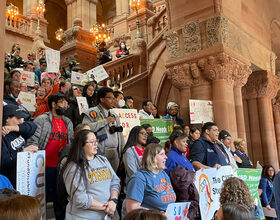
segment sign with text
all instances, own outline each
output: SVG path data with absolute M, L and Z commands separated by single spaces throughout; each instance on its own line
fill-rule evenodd
M 19 81 L 24 82 L 28 85 L 26 86 L 34 87 L 35 80 L 35 76 L 34 74 L 36 73 L 32 72 L 26 71 L 21 71 L 21 80 Z
M 265 219 L 264 214 L 260 200 L 260 198 L 258 192 L 258 188 L 261 177 L 261 175 L 262 169 L 237 169 L 236 171 L 237 177 L 245 181 L 247 184 L 249 188 L 251 194 L 254 201 L 254 204 L 257 206 L 261 219 Z
M 169 141 L 169 136 L 170 136 L 173 130 L 173 121 L 168 119 L 141 119 L 140 121 L 141 125 L 144 124 L 150 124 L 152 127 L 154 136 L 160 139 L 161 144 L 163 147 L 165 143 L 168 139 Z
M 46 215 L 45 186 L 45 151 L 39 151 L 35 153 L 33 152 L 19 152 L 17 155 L 17 185 L 16 189 L 22 194 L 31 196 L 36 197 L 39 201 L 42 207 L 43 219 L 46 219 Z
M 213 105 L 212 101 L 206 100 L 194 100 L 190 99 L 189 101 L 190 115 L 190 123 L 193 124 L 199 124 L 209 122 L 213 122 L 214 118 L 213 117 Z
M 28 111 L 33 112 L 35 112 L 36 108 L 35 107 L 36 103 L 36 99 L 35 94 L 24 92 L 20 92 L 17 99 L 17 102 L 25 107 Z
M 89 107 L 88 108 L 88 103 L 86 97 L 76 97 L 79 109 L 79 113 L 81 114 L 86 111 L 87 111 Z
M 140 122 L 137 110 L 135 109 L 124 109 L 118 108 L 113 110 L 119 117 L 121 126 L 123 127 L 123 135 L 126 142 L 128 138 L 130 132 L 133 127 L 141 125 L 140 124 Z
M 94 78 L 97 82 L 98 83 L 103 80 L 109 77 L 109 76 L 106 71 L 102 65 L 100 65 L 86 72 L 89 77 L 92 78 L 90 77 L 94 76 Z
M 56 73 L 59 72 L 60 58 L 60 51 L 54 50 L 47 50 L 45 51 L 46 55 L 47 68 L 48 72 Z
M 167 220 L 186 220 L 187 218 L 188 211 L 191 203 L 189 202 L 179 202 L 177 203 L 173 203 L 168 205 L 166 212 Z
M 218 169 L 214 168 L 206 169 L 202 171 L 200 170 L 196 172 L 195 185 L 199 193 L 200 197 L 199 203 L 201 215 L 201 219 L 204 220 L 210 220 L 213 216 L 216 210 L 218 210 L 220 207 L 219 199 L 222 186 L 223 182 L 234 175 L 233 169 L 229 166 L 222 166 L 222 167 Z
M 81 85 L 83 86 L 86 85 L 87 79 L 88 81 L 88 76 L 84 74 L 78 72 L 72 71 L 71 74 L 71 82 L 72 84 Z

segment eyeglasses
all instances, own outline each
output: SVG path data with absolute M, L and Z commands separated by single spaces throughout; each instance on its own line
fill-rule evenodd
M 148 137 L 148 134 L 145 132 L 140 132 L 138 133 L 144 136 Z
M 109 98 L 107 99 L 113 100 L 116 98 L 114 97 L 103 97 L 105 98 Z
M 84 143 L 88 143 L 94 146 L 97 146 L 98 145 L 98 141 L 88 141 Z

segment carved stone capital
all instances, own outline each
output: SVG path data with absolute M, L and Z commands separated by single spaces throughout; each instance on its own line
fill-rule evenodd
M 228 84 L 233 84 L 233 74 L 235 70 L 236 64 L 237 61 L 228 55 L 224 53 L 221 53 L 215 56 L 209 56 L 207 59 L 203 60 L 201 66 L 204 62 L 204 75 L 206 79 L 211 80 L 225 80 Z
M 234 70 L 233 75 L 234 85 L 237 87 L 242 87 L 247 83 L 248 79 L 248 78 L 252 72 L 252 71 L 248 65 L 244 65 L 239 63 L 237 63 Z
M 76 1 L 78 0 L 65 0 L 65 3 L 67 6 L 71 4 Z
M 168 78 L 172 80 L 172 83 L 176 88 L 181 89 L 188 87 L 190 87 L 192 84 L 192 78 L 190 72 L 190 66 L 191 65 L 187 64 L 180 65 L 182 64 L 171 67 L 167 70 L 167 74 Z
M 273 111 L 280 112 L 280 92 L 279 90 L 276 97 L 272 99 L 272 105 Z
M 279 89 L 279 80 L 277 76 L 268 71 L 257 71 L 255 72 L 254 72 L 249 76 L 247 84 L 242 88 L 243 90 L 244 97 L 247 99 L 258 98 L 262 98 L 266 97 L 271 99 L 275 97 Z
M 197 21 L 192 21 L 182 26 L 183 39 L 184 43 L 184 53 L 188 54 L 202 50 L 201 49 L 201 40 L 200 33 L 199 22 Z
M 162 38 L 166 40 L 167 54 L 168 52 L 168 58 L 174 58 L 179 57 L 179 37 L 177 32 L 175 31 L 168 33 Z

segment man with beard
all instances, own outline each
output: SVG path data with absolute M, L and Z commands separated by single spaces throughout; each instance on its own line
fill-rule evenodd
M 68 118 L 63 115 L 67 108 L 68 104 L 64 96 L 60 94 L 54 94 L 48 97 L 48 103 L 50 111 L 43 114 L 37 117 L 33 122 L 38 126 L 33 136 L 27 140 L 27 146 L 33 145 L 38 147 L 38 150 L 45 150 L 46 160 L 46 188 L 47 202 L 53 201 L 56 220 L 60 218 L 56 215 L 58 207 L 57 208 L 56 187 L 56 167 L 59 159 L 58 154 L 67 144 L 71 144 L 71 142 L 73 135 L 73 126 L 72 122 Z
M 89 109 L 84 113 L 83 124 L 89 125 L 92 131 L 96 132 L 96 136 L 98 140 L 98 147 L 103 155 L 107 157 L 107 158 L 115 172 L 119 165 L 120 156 L 122 151 L 125 144 L 124 138 L 122 133 L 123 129 L 120 125 L 120 121 L 118 115 L 112 110 L 115 97 L 111 88 L 103 87 L 98 91 L 97 98 L 98 105 Z
M 178 110 L 178 105 L 174 102 L 169 102 L 167 106 L 167 115 L 162 117 L 162 119 L 171 119 L 175 122 L 173 123 L 181 126 L 183 124 L 183 120 L 177 116 L 178 112 L 179 108 Z

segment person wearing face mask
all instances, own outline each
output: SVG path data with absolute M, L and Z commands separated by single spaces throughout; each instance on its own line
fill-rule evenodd
M 126 46 L 125 42 L 121 42 L 120 45 L 119 51 L 118 49 L 116 52 L 116 57 L 119 58 L 123 57 L 124 56 L 129 55 L 129 51 Z
M 169 119 L 173 120 L 175 124 L 180 125 L 184 124 L 183 123 L 183 120 L 177 116 L 178 114 L 179 109 L 178 108 L 179 106 L 174 102 L 169 102 L 167 106 L 167 115 L 162 117 L 162 119 Z
M 125 106 L 125 103 L 123 93 L 119 91 L 114 91 L 113 93 L 115 98 L 114 103 L 114 107 L 117 108 L 121 108 Z
M 19 104 L 16 100 L 17 99 L 20 92 L 20 82 L 14 79 L 8 79 L 4 81 L 4 93 L 3 106 L 8 105 L 14 105 L 21 109 L 23 112 L 23 117 L 22 117 L 24 121 L 27 121 L 31 119 L 31 116 L 29 112 L 23 105 Z
M 53 201 L 55 214 L 57 213 L 56 183 L 56 169 L 59 157 L 58 154 L 67 144 L 71 144 L 71 142 L 73 135 L 73 125 L 70 119 L 64 116 L 66 110 L 68 105 L 65 96 L 58 94 L 54 94 L 49 96 L 48 103 L 50 111 L 43 114 L 35 118 L 34 122 L 37 126 L 37 128 L 34 135 L 27 140 L 27 146 L 34 145 L 32 146 L 37 146 L 39 150 L 45 150 L 46 160 L 46 188 L 47 202 Z

